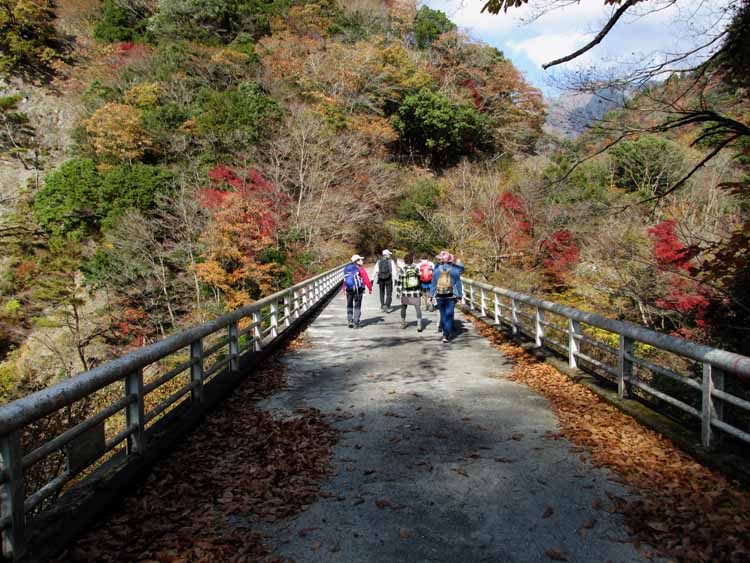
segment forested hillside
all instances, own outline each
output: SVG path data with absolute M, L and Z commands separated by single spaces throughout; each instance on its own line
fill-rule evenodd
M 126 351 L 254 300 L 357 253 L 373 256 L 383 247 L 432 255 L 445 246 L 464 260 L 471 276 L 525 292 L 551 295 L 558 301 L 748 353 L 748 330 L 747 192 L 728 188 L 745 178 L 745 162 L 724 151 L 669 194 L 664 193 L 712 148 L 710 142 L 692 145 L 685 132 L 629 136 L 598 155 L 613 140 L 601 126 L 571 143 L 544 134 L 545 108 L 542 96 L 499 50 L 464 36 L 444 14 L 407 0 L 233 0 L 145 0 L 65 1 L 0 0 L 0 70 L 5 77 L 0 95 L 0 173 L 4 211 L 0 216 L 0 390 L 5 401 L 88 369 Z M 57 122 L 44 122 L 39 106 L 62 115 Z

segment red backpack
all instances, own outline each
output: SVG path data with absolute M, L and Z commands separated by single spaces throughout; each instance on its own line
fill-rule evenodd
M 433 268 L 430 263 L 425 262 L 420 265 L 420 280 L 425 283 L 431 283 L 433 276 Z

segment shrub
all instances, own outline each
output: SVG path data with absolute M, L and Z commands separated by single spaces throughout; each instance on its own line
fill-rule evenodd
M 95 111 L 85 124 L 92 145 L 96 153 L 100 158 L 112 161 L 132 161 L 142 159 L 146 149 L 151 146 L 151 142 L 145 134 L 141 123 L 142 111 L 131 106 L 114 103 L 108 103 Z
M 654 136 L 644 136 L 637 140 L 621 142 L 610 149 L 610 154 L 615 162 L 615 176 L 620 187 L 632 192 L 638 192 L 647 197 L 660 195 L 680 179 L 685 170 L 685 160 L 681 147 L 674 142 Z
M 280 117 L 279 105 L 273 100 L 266 96 L 256 83 L 245 82 L 236 87 L 219 92 L 207 90 L 202 93 L 197 102 L 200 109 L 195 119 L 198 133 L 211 140 L 216 141 L 224 147 L 238 148 L 243 145 L 256 143 L 260 139 L 269 121 Z
M 136 163 L 131 165 L 123 165 L 116 167 L 104 176 L 101 184 L 99 209 L 102 227 L 106 229 L 112 227 L 114 223 L 128 209 L 146 210 L 152 208 L 155 203 L 156 196 L 167 191 L 171 188 L 174 178 L 172 172 L 160 167 Z
M 37 193 L 34 202 L 34 208 L 37 221 L 44 230 L 53 235 L 71 235 L 75 238 L 79 238 L 97 225 L 99 217 L 98 209 L 101 180 L 94 161 L 90 159 L 77 159 L 68 161 L 47 176 L 44 187 Z
M 435 164 L 441 165 L 454 163 L 460 156 L 470 154 L 490 147 L 489 122 L 472 106 L 455 103 L 440 94 L 425 88 L 405 98 L 393 120 L 394 127 L 398 131 L 402 147 L 414 152 L 431 157 Z
M 151 21 L 150 28 L 156 35 L 167 38 L 192 40 L 212 44 L 228 44 L 241 32 L 245 32 L 257 38 L 270 32 L 270 19 L 275 15 L 283 13 L 289 1 L 285 0 L 161 0 L 159 4 L 159 12 Z
M 442 34 L 456 29 L 456 25 L 441 11 L 431 9 L 427 6 L 423 6 L 417 11 L 413 26 L 416 44 L 421 49 L 427 48 Z
M 63 58 L 66 50 L 66 42 L 57 32 L 54 24 L 55 20 L 54 3 L 50 0 L 31 1 L 27 0 L 0 0 L 0 74 L 11 73 L 51 75 L 53 62 Z
M 140 38 L 145 30 L 145 14 L 138 14 L 122 7 L 117 0 L 104 0 L 102 10 L 102 18 L 95 26 L 93 32 L 94 38 L 100 41 L 109 43 L 118 42 L 134 41 Z
M 408 190 L 404 198 L 400 203 L 397 210 L 397 216 L 401 219 L 407 220 L 424 221 L 423 211 L 437 209 L 440 190 L 438 183 L 433 178 L 424 178 L 416 181 Z
M 156 195 L 171 189 L 173 174 L 164 168 L 137 163 L 117 166 L 103 176 L 98 172 L 95 162 L 90 159 L 75 159 L 67 162 L 47 176 L 44 187 L 37 194 L 34 201 L 35 215 L 42 228 L 52 235 L 67 235 L 77 240 L 101 227 L 108 228 L 128 209 L 146 210 L 154 206 Z

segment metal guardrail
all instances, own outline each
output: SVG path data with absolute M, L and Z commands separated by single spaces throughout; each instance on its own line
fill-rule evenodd
M 342 265 L 214 320 L 171 336 L 60 383 L 0 407 L 0 527 L 3 537 L 3 555 L 9 558 L 21 557 L 25 551 L 27 522 L 34 510 L 47 499 L 63 490 L 66 484 L 102 459 L 116 447 L 126 441 L 126 456 L 135 456 L 158 444 L 147 442 L 147 426 L 189 394 L 194 404 L 203 402 L 203 387 L 210 377 L 238 371 L 241 355 L 250 350 L 259 351 L 284 335 L 294 321 L 319 304 L 342 279 Z M 123 390 L 108 406 L 28 452 L 22 450 L 21 437 L 22 431 L 45 417 L 67 408 L 118 381 L 124 382 Z M 65 457 L 65 469 L 27 496 L 24 475 L 30 467 L 51 455 L 62 453 Z M 188 380 L 168 397 L 147 410 L 145 396 L 189 370 Z M 144 369 L 182 351 L 189 359 L 144 384 Z M 104 422 L 125 410 L 125 428 L 105 441 Z M 222 336 L 205 349 L 204 344 L 217 334 Z M 208 358 L 215 361 L 206 368 Z
M 750 444 L 750 433 L 729 423 L 724 416 L 724 407 L 728 404 L 750 416 L 750 401 L 726 391 L 730 376 L 744 381 L 750 379 L 750 357 L 706 346 L 629 323 L 606 318 L 598 315 L 468 279 L 464 279 L 463 305 L 496 325 L 504 324 L 510 327 L 514 334 L 523 334 L 533 339 L 538 347 L 545 346 L 567 357 L 570 368 L 587 367 L 611 377 L 617 382 L 619 396 L 624 399 L 635 387 L 700 420 L 703 446 L 711 447 L 716 428 Z M 700 363 L 702 367 L 700 382 L 665 366 L 650 362 L 636 353 L 636 346 L 639 342 L 673 354 L 684 360 Z M 699 409 L 686 403 L 683 397 L 678 397 L 656 388 L 638 375 L 642 372 L 665 378 L 682 390 L 700 395 Z M 619 344 L 613 346 L 586 332 L 588 326 L 619 336 Z M 588 346 L 597 353 L 584 353 L 581 346 Z M 545 312 L 554 315 L 558 323 L 546 316 Z

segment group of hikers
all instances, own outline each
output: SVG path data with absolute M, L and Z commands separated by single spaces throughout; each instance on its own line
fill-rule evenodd
M 445 249 L 436 256 L 437 265 L 423 256 L 417 264 L 413 253 L 408 253 L 401 262 L 394 259 L 390 250 L 382 251 L 382 258 L 378 259 L 370 278 L 364 266 L 364 258 L 357 254 L 353 255 L 350 262 L 344 269 L 343 291 L 347 299 L 347 321 L 350 328 L 360 328 L 362 299 L 366 290 L 372 293 L 372 280 L 376 281 L 379 287 L 381 310 L 390 314 L 394 285 L 396 290 L 396 298 L 400 300 L 401 320 L 401 328 L 407 328 L 406 315 L 409 306 L 413 306 L 416 312 L 418 333 L 423 331 L 422 308 L 432 312 L 434 306 L 439 310 L 439 321 L 437 331 L 442 334 L 442 342 L 449 343 L 453 336 L 455 303 L 463 297 L 461 275 L 464 270 L 464 265 Z

